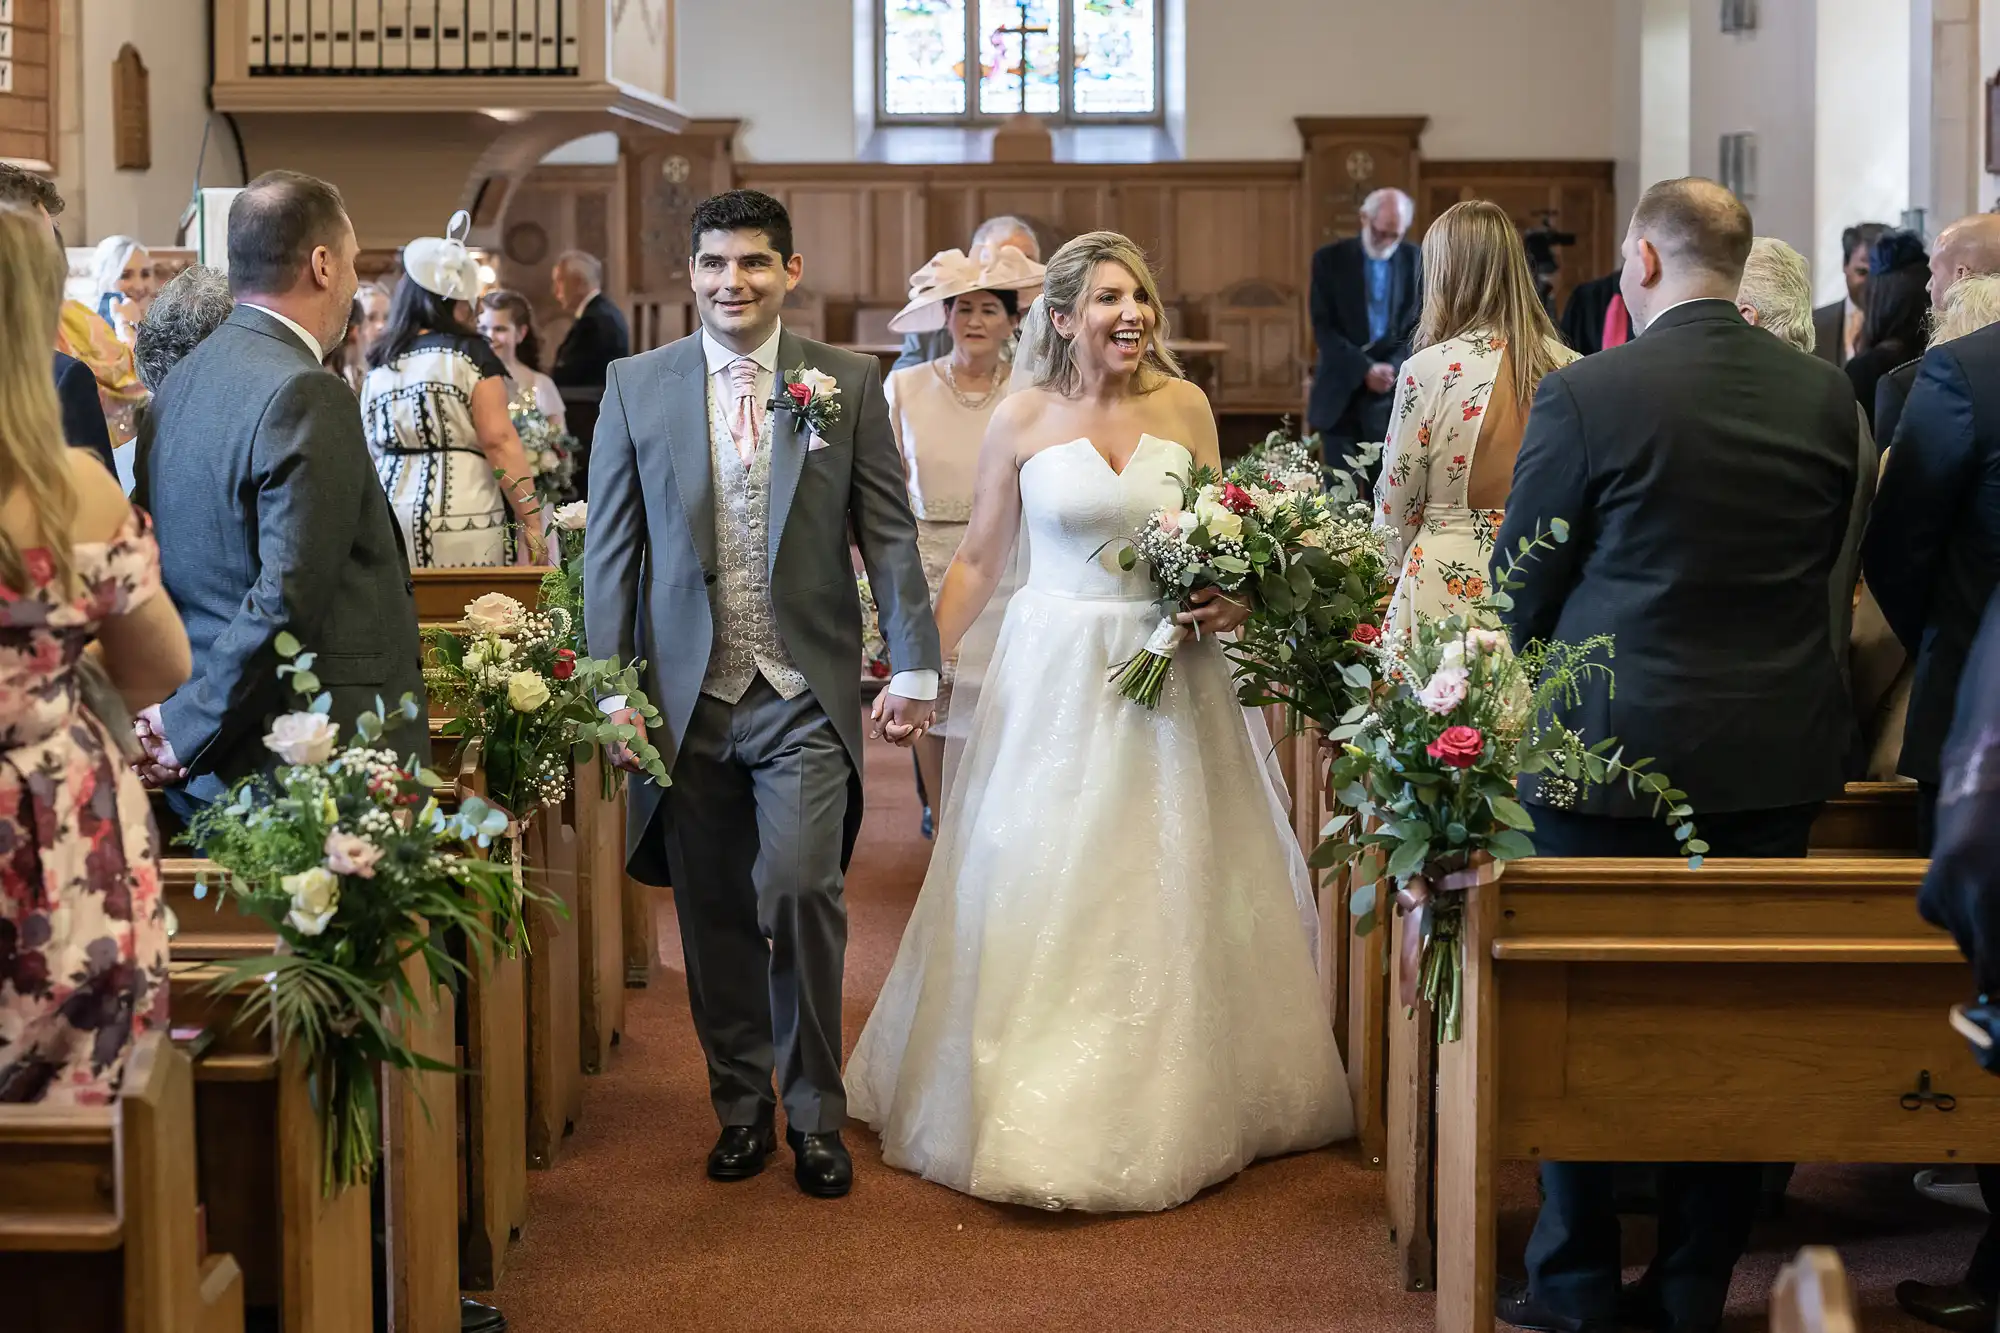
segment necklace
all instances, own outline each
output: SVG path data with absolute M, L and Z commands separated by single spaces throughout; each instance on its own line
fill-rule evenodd
M 1006 383 L 1009 375 L 1009 366 L 1003 362 L 996 367 L 992 384 L 982 396 L 976 397 L 958 388 L 952 359 L 944 358 L 939 373 L 951 393 L 960 406 L 973 411 L 981 410 L 990 405 Z

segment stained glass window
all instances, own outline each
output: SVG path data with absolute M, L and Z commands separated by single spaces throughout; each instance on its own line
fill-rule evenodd
M 966 110 L 966 0 L 885 0 L 883 59 L 883 109 L 890 116 L 962 115 Z
M 1160 0 L 877 0 L 882 18 L 879 111 L 884 118 L 985 124 L 1023 109 L 1062 123 L 1094 119 L 1157 120 L 1160 115 Z

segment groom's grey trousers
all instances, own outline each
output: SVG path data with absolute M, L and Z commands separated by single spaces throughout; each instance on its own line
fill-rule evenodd
M 707 1058 L 713 1105 L 722 1125 L 757 1125 L 772 1119 L 774 1071 L 790 1128 L 807 1134 L 840 1130 L 847 1114 L 840 1074 L 842 973 L 847 927 L 841 863 L 852 767 L 840 736 L 810 690 L 785 701 L 759 674 L 735 706 L 705 693 L 698 698 L 676 755 L 664 818 L 653 822 L 663 833 L 681 931 L 693 1020 Z

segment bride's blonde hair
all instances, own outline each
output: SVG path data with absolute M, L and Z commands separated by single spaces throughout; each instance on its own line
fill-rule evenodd
M 66 457 L 59 402 L 50 368 L 67 266 L 47 220 L 38 213 L 0 204 L 0 499 L 25 491 L 41 544 L 53 560 L 58 590 L 73 591 L 73 530 L 79 499 Z M 0 529 L 0 582 L 19 593 L 30 590 L 20 544 Z
M 1169 335 L 1167 314 L 1158 287 L 1143 251 L 1126 236 L 1109 230 L 1082 234 L 1061 247 L 1048 262 L 1041 295 L 1036 298 L 1021 326 L 1015 362 L 1015 373 L 1026 373 L 1030 383 L 1068 396 L 1082 387 L 1072 342 L 1056 330 L 1050 311 L 1058 310 L 1073 318 L 1080 313 L 1098 263 L 1118 263 L 1135 278 L 1142 300 L 1156 315 L 1142 352 L 1136 387 L 1146 392 L 1163 380 L 1182 378 L 1181 366 L 1166 345 Z M 1144 382 L 1149 369 L 1155 373 L 1150 384 Z
M 1515 397 L 1525 407 L 1531 402 L 1544 375 L 1557 368 L 1560 339 L 1534 285 L 1519 230 L 1505 210 L 1489 201 L 1473 200 L 1452 205 L 1432 224 L 1422 243 L 1424 302 L 1412 351 L 1470 333 L 1483 333 L 1505 338 Z

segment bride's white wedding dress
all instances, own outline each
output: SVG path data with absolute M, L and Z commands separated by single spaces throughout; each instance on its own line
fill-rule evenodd
M 1028 458 L 1018 474 L 1030 553 L 1028 582 L 1010 602 L 945 807 L 928 874 L 893 967 L 846 1072 L 851 1111 L 881 1132 L 886 1162 L 979 1197 L 1052 1209 L 1153 1210 L 1175 1206 L 1261 1157 L 1319 1146 L 1352 1134 L 1349 1096 L 1312 960 L 1313 905 L 1305 864 L 1215 642 L 1182 645 L 1156 712 L 1117 696 L 1106 669 L 1143 645 L 1161 616 L 1149 579 L 1116 569 L 1115 550 L 1158 507 L 1175 504 L 1190 455 L 1182 445 L 1145 436 L 1120 475 L 1083 439 Z

